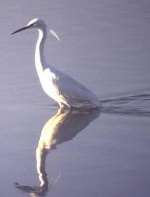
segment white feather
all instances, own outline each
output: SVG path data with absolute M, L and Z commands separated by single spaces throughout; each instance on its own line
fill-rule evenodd
M 55 31 L 51 29 L 52 30 L 49 30 L 52 36 L 54 36 L 59 42 L 60 40 L 60 38 Z

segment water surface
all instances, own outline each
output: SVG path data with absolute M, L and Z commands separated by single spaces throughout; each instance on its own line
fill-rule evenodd
M 150 16 L 149 12 L 150 4 L 148 0 L 138 1 L 98 0 L 93 1 L 85 0 L 81 1 L 65 0 L 46 1 L 34 0 L 32 2 L 15 0 L 11 3 L 7 0 L 1 3 L 0 12 L 1 33 L 0 40 L 1 45 L 0 58 L 1 67 L 0 88 L 0 105 L 1 115 L 0 124 L 1 130 L 0 134 L 1 176 L 0 182 L 1 186 L 0 192 L 1 196 L 33 196 L 27 187 L 27 193 L 16 188 L 14 182 L 32 187 L 39 186 L 39 181 L 36 166 L 36 147 L 38 147 L 42 129 L 47 121 L 54 119 L 53 127 L 49 126 L 50 132 L 48 132 L 50 139 L 54 139 L 52 148 L 48 146 L 49 151 L 46 155 L 46 167 L 42 168 L 46 171 L 49 189 L 44 193 L 48 196 L 79 196 L 114 197 L 118 196 L 127 197 L 149 197 L 150 193 L 149 185 L 150 147 L 149 119 L 150 115 L 150 79 L 149 75 L 150 49 Z M 14 37 L 10 36 L 11 32 L 25 24 L 33 17 L 41 17 L 47 22 L 48 26 L 56 31 L 61 36 L 61 42 L 56 42 L 50 35 L 47 41 L 45 51 L 48 63 L 69 74 L 95 92 L 102 101 L 102 108 L 100 113 L 90 118 L 87 114 L 75 115 L 76 125 L 72 126 L 72 115 L 60 114 L 56 117 L 57 108 L 51 100 L 42 92 L 34 66 L 34 47 L 37 34 L 33 31 L 25 32 Z M 50 133 L 55 130 L 55 123 L 57 127 L 57 134 L 64 134 L 51 137 Z

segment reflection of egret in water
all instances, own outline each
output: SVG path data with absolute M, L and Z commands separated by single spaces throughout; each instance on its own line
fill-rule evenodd
M 58 110 L 58 112 L 46 122 L 41 132 L 41 134 L 36 150 L 36 155 L 37 171 L 40 183 L 40 186 L 36 187 L 29 186 L 23 185 L 16 183 L 16 187 L 24 191 L 28 192 L 33 195 L 31 196 L 36 196 L 36 194 L 40 195 L 44 195 L 47 192 L 48 188 L 48 179 L 47 174 L 45 170 L 45 162 L 47 154 L 49 151 L 55 149 L 57 145 L 62 143 L 66 141 L 72 140 L 76 135 L 86 127 L 87 127 L 89 123 L 93 120 L 98 117 L 100 111 L 96 110 L 88 111 L 84 112 L 74 111 L 64 111 Z

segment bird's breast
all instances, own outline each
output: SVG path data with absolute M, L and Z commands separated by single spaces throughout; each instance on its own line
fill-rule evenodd
M 49 71 L 49 69 L 46 69 L 43 73 L 41 77 L 40 78 L 41 85 L 45 93 L 49 96 L 55 100 L 57 99 L 55 98 L 59 95 L 59 91 L 56 83 L 57 80 L 55 74 Z

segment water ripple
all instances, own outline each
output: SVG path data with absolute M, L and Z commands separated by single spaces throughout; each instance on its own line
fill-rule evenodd
M 150 117 L 150 94 L 149 92 L 145 92 L 147 93 L 144 93 L 119 97 L 114 97 L 109 99 L 105 99 L 101 101 L 102 105 L 102 110 L 100 110 L 104 113 L 111 113 L 116 114 L 140 116 L 146 116 Z

